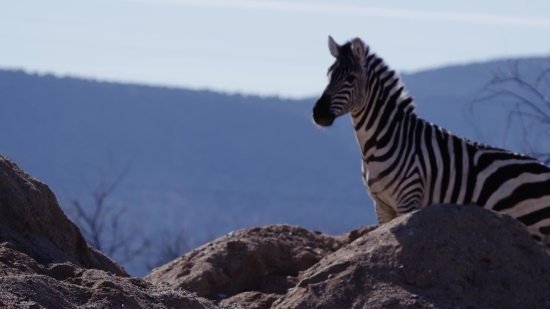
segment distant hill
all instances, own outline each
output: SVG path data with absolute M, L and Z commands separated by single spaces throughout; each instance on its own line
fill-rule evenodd
M 85 200 L 87 196 L 82 178 L 93 184 L 99 182 L 102 173 L 121 170 L 126 162 L 133 162 L 128 176 L 113 196 L 112 203 L 129 206 L 128 222 L 152 237 L 165 229 L 177 229 L 183 226 L 198 244 L 207 235 L 217 236 L 239 228 L 272 223 L 288 223 L 335 234 L 376 222 L 371 201 L 366 192 L 360 176 L 360 155 L 348 116 L 338 120 L 332 129 L 320 129 L 314 125 L 310 116 L 315 99 L 293 100 L 224 94 L 214 92 L 100 82 L 91 80 L 31 74 L 20 71 L 0 70 L 0 152 L 21 166 L 24 170 L 50 185 L 63 206 L 67 208 L 69 196 Z M 464 111 L 464 107 L 491 78 L 493 70 L 509 69 L 510 59 L 430 70 L 402 76 L 409 91 L 415 97 L 419 115 L 465 137 L 500 144 L 505 111 L 492 108 L 480 108 L 472 119 Z M 524 71 L 531 77 L 550 65 L 550 58 L 522 59 Z M 126 267 L 135 275 L 144 275 L 147 271 L 137 262 Z M 478 129 L 472 123 L 482 118 L 485 124 Z

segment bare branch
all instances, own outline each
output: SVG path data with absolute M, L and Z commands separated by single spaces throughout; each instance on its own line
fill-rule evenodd
M 92 196 L 92 203 L 88 207 L 84 207 L 80 200 L 72 199 L 71 204 L 74 210 L 75 216 L 74 220 L 80 228 L 84 236 L 89 243 L 97 249 L 102 251 L 122 264 L 127 263 L 144 253 L 150 245 L 150 241 L 135 230 L 128 230 L 122 223 L 123 219 L 127 214 L 127 207 L 119 207 L 110 205 L 107 201 L 124 180 L 130 169 L 129 162 L 120 173 L 116 173 L 113 180 L 110 181 L 109 173 L 104 173 L 102 178 L 98 185 L 94 187 L 90 186 L 88 181 L 83 178 L 86 190 Z
M 548 77 L 549 74 L 550 76 L 550 68 L 545 68 L 547 69 L 542 70 L 536 80 L 535 85 L 536 88 L 539 89 L 541 85 L 541 82 L 544 81 L 550 86 L 550 80 Z
M 547 93 L 544 92 L 544 85 L 550 86 L 550 68 L 543 69 L 537 76 L 534 82 L 530 83 L 520 74 L 519 66 L 520 62 L 515 62 L 507 73 L 499 72 L 494 71 L 492 79 L 484 86 L 482 90 L 475 99 L 469 102 L 468 106 L 472 115 L 474 114 L 474 106 L 483 103 L 483 104 L 494 103 L 507 107 L 512 101 L 514 105 L 509 110 L 505 121 L 506 124 L 504 137 L 505 141 L 510 138 L 510 134 L 513 127 L 521 130 L 522 138 L 521 142 L 522 146 L 528 154 L 546 162 L 550 161 L 550 154 L 547 154 L 548 149 L 542 152 L 535 150 L 533 137 L 536 137 L 535 131 L 550 133 L 550 103 Z

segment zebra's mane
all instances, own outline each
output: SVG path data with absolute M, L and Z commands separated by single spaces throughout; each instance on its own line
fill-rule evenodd
M 367 74 L 371 74 L 378 77 L 380 82 L 384 81 L 384 86 L 386 87 L 391 86 L 390 97 L 398 91 L 402 91 L 396 101 L 397 105 L 403 108 L 404 111 L 410 114 L 413 114 L 421 120 L 429 123 L 448 135 L 457 137 L 461 139 L 466 143 L 471 145 L 478 149 L 502 151 L 519 155 L 508 150 L 471 140 L 427 121 L 418 116 L 415 112 L 414 98 L 410 95 L 408 93 L 402 80 L 398 74 L 387 66 L 382 58 L 371 51 L 369 46 L 365 44 L 365 65 Z M 352 53 L 351 48 L 351 43 L 349 43 L 349 52 Z
M 386 90 L 389 86 L 389 98 L 399 92 L 396 102 L 397 105 L 408 114 L 415 113 L 415 106 L 413 97 L 408 92 L 400 76 L 386 64 L 384 60 L 373 52 L 372 53 L 369 46 L 365 46 L 365 66 L 367 74 L 371 74 L 371 77 L 376 77 Z
M 400 92 L 396 100 L 396 104 L 407 113 L 411 114 L 415 113 L 415 107 L 413 97 L 409 95 L 399 75 L 393 70 L 391 70 L 381 57 L 372 52 L 369 46 L 365 44 L 364 48 L 365 50 L 364 64 L 363 65 L 366 69 L 364 74 L 371 75 L 365 77 L 375 77 L 386 89 L 390 87 L 388 97 L 391 97 L 398 92 Z M 337 62 L 329 68 L 329 73 L 334 70 L 336 65 L 340 66 L 342 69 L 350 71 L 355 67 L 357 67 L 357 61 L 353 55 L 353 52 L 351 46 L 351 42 L 348 42 L 340 47 L 340 55 Z
M 519 156 L 533 158 L 530 156 L 522 155 L 514 152 L 471 140 L 436 125 L 423 119 L 416 114 L 415 109 L 414 98 L 409 95 L 401 78 L 394 70 L 391 70 L 381 57 L 372 52 L 368 45 L 364 45 L 365 53 L 363 67 L 366 69 L 361 71 L 366 75 L 366 79 L 373 78 L 377 78 L 379 82 L 386 90 L 390 86 L 388 98 L 392 98 L 399 91 L 399 95 L 395 98 L 395 103 L 399 109 L 403 110 L 406 114 L 413 115 L 418 119 L 438 128 L 444 134 L 456 137 L 478 149 L 489 150 L 493 150 L 501 152 L 505 152 Z M 340 46 L 340 54 L 337 60 L 329 69 L 329 74 L 337 68 L 348 72 L 357 71 L 359 67 L 356 59 L 353 54 L 350 41 L 345 44 Z

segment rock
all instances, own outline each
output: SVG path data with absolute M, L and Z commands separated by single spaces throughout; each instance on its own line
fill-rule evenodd
M 218 300 L 223 305 L 237 304 L 257 309 L 264 308 L 284 309 L 331 308 L 550 308 L 550 253 L 544 245 L 532 239 L 523 225 L 510 217 L 473 206 L 435 205 L 396 219 L 380 227 L 363 227 L 339 236 L 330 236 L 293 226 L 277 225 L 242 230 L 234 232 L 154 270 L 147 278 L 153 282 L 165 281 L 196 292 L 201 296 Z M 221 300 L 219 294 L 228 297 Z
M 38 309 L 41 307 L 35 302 L 31 302 L 28 306 L 29 309 Z
M 59 206 L 55 196 L 48 186 L 27 174 L 14 163 L 0 155 L 0 241 L 7 241 L 18 245 L 18 251 L 23 252 L 33 259 L 43 262 L 52 263 L 69 261 L 73 264 L 87 268 L 94 268 L 111 271 L 119 275 L 129 276 L 124 270 L 110 259 L 92 247 L 88 245 L 77 226 L 68 219 Z
M 347 244 L 349 244 L 361 237 L 374 230 L 379 227 L 377 226 L 379 225 L 372 225 L 368 226 L 363 226 L 353 230 L 351 232 L 336 236 L 336 238 Z
M 299 227 L 287 225 L 270 225 L 265 227 L 250 228 L 236 231 L 201 247 L 165 265 L 155 269 L 145 278 L 154 283 L 166 281 L 175 286 L 194 292 L 199 296 L 211 299 L 220 299 L 219 293 L 229 297 L 221 303 L 226 304 L 238 301 L 242 305 L 247 305 L 251 308 L 268 308 L 275 299 L 283 295 L 298 282 L 303 271 L 314 265 L 325 256 L 339 249 L 348 243 L 337 238 L 320 233 L 316 233 Z
M 395 297 L 390 297 L 386 299 L 382 302 L 383 307 L 384 306 L 389 306 L 399 303 L 399 299 Z
M 57 280 L 46 275 L 33 274 L 0 276 L 0 300 L 5 308 L 132 308 L 193 308 L 212 309 L 219 308 L 210 301 L 197 297 L 186 291 L 180 290 L 174 290 L 168 287 L 150 286 L 143 279 L 127 277 L 108 276 L 103 270 L 85 269 L 75 277 L 64 280 Z M 27 300 L 22 301 L 18 300 L 18 295 L 26 295 Z
M 0 155 L 0 307 L 5 308 L 184 308 L 211 309 L 220 308 L 210 301 L 198 297 L 186 291 L 174 289 L 170 287 L 156 286 L 142 279 L 130 277 L 123 269 L 110 259 L 87 244 L 79 230 L 64 214 L 57 203 L 55 196 L 46 185 L 26 174 L 13 163 Z M 227 308 L 239 308 L 234 305 Z
M 334 253 L 327 256 L 306 273 L 294 289 L 273 303 L 272 308 L 424 308 L 550 308 L 550 253 L 544 245 L 533 240 L 523 225 L 510 217 L 473 206 L 436 205 L 396 219 L 374 230 Z
M 229 298 L 225 299 L 220 302 L 221 305 L 229 305 L 234 304 L 247 305 L 247 309 L 267 309 L 271 308 L 271 304 L 282 295 L 271 293 L 272 294 L 253 291 L 249 292 L 243 292 L 235 295 Z

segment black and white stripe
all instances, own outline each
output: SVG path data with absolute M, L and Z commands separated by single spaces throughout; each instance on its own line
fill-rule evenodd
M 336 61 L 329 69 L 329 84 L 313 108 L 313 119 L 319 126 L 330 126 L 336 118 L 347 113 L 351 114 L 363 160 L 363 178 L 368 191 L 375 202 L 375 209 L 378 221 L 382 224 L 410 211 L 438 203 L 472 204 L 508 214 L 525 224 L 534 238 L 550 245 L 550 168 L 531 157 L 467 140 L 422 119 L 416 115 L 412 97 L 408 95 L 398 75 L 387 67 L 381 58 L 372 53 L 359 38 L 340 46 L 329 36 L 329 48 Z

